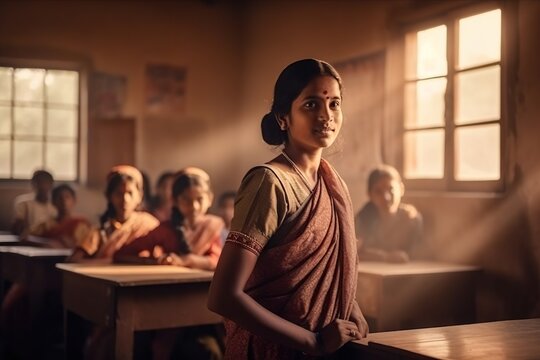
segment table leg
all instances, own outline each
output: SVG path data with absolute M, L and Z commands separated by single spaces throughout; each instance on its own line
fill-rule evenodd
M 133 355 L 134 331 L 133 326 L 124 322 L 117 320 L 115 328 L 115 360 L 133 360 Z
M 79 360 L 84 358 L 84 346 L 93 326 L 92 324 L 76 314 L 68 310 L 64 310 L 64 330 L 65 352 L 65 360 Z

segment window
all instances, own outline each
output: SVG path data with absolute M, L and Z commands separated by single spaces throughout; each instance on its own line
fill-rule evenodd
M 80 123 L 79 71 L 46 68 L 26 67 L 19 67 L 0 64 L 0 179 L 30 179 L 34 170 L 42 168 L 51 172 L 55 179 L 69 181 L 78 179 L 79 157 L 79 131 Z
M 463 15 L 454 15 L 424 28 L 408 32 L 405 37 L 405 62 L 403 148 L 403 174 L 408 183 L 415 184 L 417 188 L 436 188 L 448 190 L 490 190 L 498 188 L 502 182 L 502 128 L 503 120 L 501 87 L 502 73 L 501 9 L 492 9 L 485 11 Z

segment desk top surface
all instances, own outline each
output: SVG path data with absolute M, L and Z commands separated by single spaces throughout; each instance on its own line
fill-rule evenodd
M 152 285 L 203 282 L 210 282 L 214 272 L 192 269 L 183 267 L 162 265 L 131 265 L 109 264 L 105 265 L 87 264 L 81 264 L 57 264 L 56 267 L 64 271 L 75 274 L 105 281 L 121 287 Z
M 16 254 L 28 257 L 37 258 L 41 257 L 45 258 L 58 257 L 66 257 L 72 254 L 73 250 L 69 249 L 63 249 L 43 248 L 28 246 L 0 246 L 0 253 Z
M 535 319 L 514 320 L 432 328 L 375 333 L 360 341 L 354 342 L 388 354 L 393 354 L 402 357 L 420 355 L 437 359 L 462 359 L 466 360 L 481 359 L 531 359 L 540 357 L 540 318 Z
M 0 234 L 0 245 L 7 244 L 15 244 L 20 242 L 19 237 L 15 235 L 11 234 Z
M 396 263 L 374 262 L 361 261 L 358 266 L 358 272 L 361 274 L 368 274 L 382 276 L 394 276 L 418 274 L 448 273 L 455 272 L 469 272 L 480 271 L 479 267 L 468 265 L 455 264 L 439 262 L 419 261 L 413 261 L 406 263 Z

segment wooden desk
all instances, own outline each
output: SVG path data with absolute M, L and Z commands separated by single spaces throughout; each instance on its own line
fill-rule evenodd
M 206 306 L 209 287 L 213 274 L 212 272 L 170 266 L 152 265 L 103 265 L 81 264 L 58 264 L 57 267 L 63 272 L 63 303 L 67 312 L 72 312 L 98 325 L 109 326 L 115 328 L 115 359 L 133 359 L 133 338 L 136 331 L 218 323 L 222 321 L 221 317 L 209 311 Z M 66 322 L 67 347 L 69 347 L 69 322 Z
M 40 247 L 51 248 L 50 243 L 51 243 L 51 239 L 30 235 L 29 235 L 23 240 L 20 239 L 19 236 L 11 234 L 0 234 L 0 246 L 19 246 L 36 247 Z
M 26 246 L 0 246 L 0 266 L 2 279 L 8 280 L 14 282 L 19 282 L 30 285 L 35 284 L 39 285 L 44 284 L 51 274 L 56 273 L 55 264 L 62 261 L 73 252 L 69 249 L 59 249 L 41 248 Z
M 19 244 L 20 243 L 19 238 L 17 235 L 9 234 L 0 234 L 0 246 L 14 246 Z
M 41 295 L 46 288 L 51 288 L 60 284 L 60 278 L 59 274 L 54 267 L 56 263 L 61 262 L 72 253 L 72 250 L 64 249 L 56 249 L 40 248 L 25 246 L 0 246 L 0 278 L 2 282 L 6 280 L 12 282 L 17 282 L 27 284 L 32 294 Z M 32 298 L 31 302 L 40 301 L 39 296 Z M 0 295 L 3 299 L 3 285 Z M 38 304 L 34 304 L 31 308 L 36 308 Z
M 29 288 L 33 290 L 43 289 L 45 285 L 49 285 L 57 279 L 56 283 L 60 283 L 58 273 L 54 266 L 56 263 L 61 262 L 72 253 L 72 250 L 66 249 L 59 249 L 39 248 L 27 246 L 0 246 L 0 279 L 5 280 L 23 283 L 29 285 Z
M 29 339 L 33 340 L 28 343 L 29 349 L 20 349 L 26 351 L 41 351 L 33 345 L 40 342 L 33 339 L 38 339 L 33 334 L 44 324 L 39 324 L 40 313 L 43 311 L 43 305 L 46 292 L 51 290 L 58 289 L 61 283 L 60 273 L 55 268 L 55 264 L 62 261 L 73 252 L 67 249 L 55 249 L 39 248 L 24 246 L 0 246 L 0 278 L 2 282 L 0 293 L 0 298 L 3 299 L 4 292 L 3 285 L 4 280 L 25 284 L 29 292 L 29 315 L 32 322 L 30 330 Z
M 350 343 L 347 347 L 347 355 L 356 358 L 383 359 L 454 359 L 473 360 L 488 359 L 492 360 L 505 359 L 540 359 L 540 318 L 536 319 L 515 320 L 421 329 L 378 333 L 369 335 L 367 339 Z
M 357 299 L 361 308 L 369 323 L 371 332 L 387 331 L 471 323 L 475 321 L 475 297 L 476 277 L 480 271 L 478 267 L 432 262 L 412 262 L 401 264 L 395 264 L 375 262 L 360 262 L 358 269 L 358 276 Z

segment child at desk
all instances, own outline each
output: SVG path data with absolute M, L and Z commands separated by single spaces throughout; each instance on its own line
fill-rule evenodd
M 179 172 L 172 186 L 173 209 L 171 219 L 163 222 L 155 229 L 146 235 L 135 240 L 118 250 L 114 255 L 114 261 L 119 262 L 147 262 L 188 267 L 205 270 L 215 270 L 221 251 L 221 240 L 220 235 L 224 226 L 223 220 L 216 216 L 207 214 L 213 198 L 208 174 L 199 168 L 187 168 Z M 172 352 L 177 352 L 188 358 L 207 359 L 216 359 L 221 357 L 221 350 L 217 340 L 219 330 L 209 326 L 196 328 L 163 330 L 155 332 L 151 347 L 153 359 L 170 359 Z M 179 344 L 182 336 L 181 346 L 175 349 L 175 344 Z
M 62 184 L 52 189 L 52 202 L 57 211 L 57 217 L 40 224 L 30 231 L 30 235 L 36 236 L 48 239 L 47 246 L 61 248 L 75 248 L 90 233 L 91 227 L 89 221 L 85 218 L 72 214 L 76 204 L 76 194 L 73 188 L 66 184 Z
M 160 221 L 169 220 L 171 216 L 171 210 L 173 205 L 172 198 L 172 184 L 175 178 L 175 174 L 170 171 L 164 171 L 159 177 L 156 184 L 156 191 L 155 195 L 152 199 L 150 208 L 150 212 Z
M 417 254 L 422 236 L 422 216 L 414 206 L 402 203 L 401 199 L 404 193 L 404 186 L 397 170 L 390 166 L 384 165 L 372 170 L 368 179 L 368 189 L 369 201 L 358 213 L 355 219 L 356 235 L 359 242 L 359 256 L 361 260 L 394 262 L 399 263 L 407 262 Z
M 125 165 L 119 165 L 112 168 L 107 177 L 107 184 L 105 193 L 107 200 L 107 208 L 100 219 L 100 226 L 93 229 L 88 234 L 76 247 L 72 256 L 66 261 L 73 262 L 111 262 L 113 255 L 119 248 L 137 238 L 145 235 L 159 225 L 159 221 L 149 213 L 138 211 L 143 199 L 143 177 L 140 171 L 133 166 Z M 109 340 L 115 335 L 110 329 L 98 326 L 91 326 L 83 321 L 79 325 L 77 340 L 80 346 L 80 353 L 69 355 L 73 358 L 82 358 L 84 353 L 84 359 L 109 359 L 113 353 L 110 347 Z
M 87 259 L 100 259 L 100 261 L 112 261 L 112 256 L 119 248 L 137 238 L 145 235 L 159 225 L 159 221 L 151 214 L 137 210 L 143 199 L 143 177 L 139 170 L 134 167 L 126 165 L 120 165 L 112 168 L 107 178 L 106 198 L 108 202 L 106 210 L 100 219 L 100 227 L 93 230 L 78 245 L 69 260 L 73 262 L 83 261 Z
M 211 204 L 213 197 L 210 187 L 208 175 L 202 169 L 189 168 L 180 172 L 172 185 L 173 206 L 171 219 L 163 222 L 155 229 L 146 235 L 135 240 L 119 249 L 114 255 L 115 262 L 132 262 L 143 261 L 151 256 L 158 264 L 185 266 L 205 270 L 215 270 L 221 251 L 220 235 L 224 226 L 223 219 L 206 213 Z
M 52 175 L 48 172 L 44 170 L 38 170 L 33 173 L 31 181 L 33 192 L 28 194 L 21 195 L 15 198 L 14 205 L 14 220 L 11 227 L 11 231 L 15 234 L 25 236 L 34 227 L 55 217 L 56 215 L 56 210 L 50 201 L 50 194 L 54 180 Z

